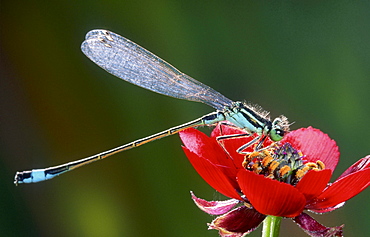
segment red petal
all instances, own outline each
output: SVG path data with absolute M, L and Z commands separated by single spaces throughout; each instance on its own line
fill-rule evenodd
M 241 206 L 229 212 L 228 213 L 213 220 L 208 229 L 215 229 L 219 230 L 220 236 L 225 237 L 240 237 L 245 235 L 249 233 L 258 227 L 260 223 L 264 220 L 265 216 L 253 209 L 250 209 L 245 206 Z
M 330 186 L 320 195 L 309 203 L 306 207 L 315 211 L 315 209 L 324 209 L 335 206 L 353 197 L 358 194 L 365 189 L 370 185 L 370 168 L 366 168 L 368 169 L 363 170 L 350 174 L 343 178 L 337 180 Z
M 227 135 L 238 134 L 242 134 L 246 132 L 238 128 L 232 126 L 231 124 L 230 126 L 219 123 L 212 132 L 211 135 L 211 137 L 215 138 L 220 136 Z
M 227 152 L 231 157 L 234 163 L 237 168 L 242 168 L 242 162 L 244 161 L 245 155 L 241 154 L 237 152 L 238 149 L 252 140 L 258 135 L 256 134 L 249 135 L 240 137 L 228 138 L 217 141 L 221 147 L 224 147 Z M 215 139 L 220 136 L 229 135 L 246 134 L 246 131 L 231 126 L 219 124 L 212 132 L 211 137 Z M 254 144 L 250 146 L 243 150 L 245 152 L 253 152 Z M 270 139 L 266 139 L 263 144 L 264 147 L 268 146 L 272 143 Z
M 310 127 L 306 128 L 302 128 L 291 132 L 286 135 L 282 141 L 281 144 L 288 142 L 296 149 L 301 151 L 306 157 L 304 158 L 309 162 L 315 162 L 320 159 L 325 165 L 327 170 L 328 169 L 334 170 L 339 160 L 339 151 L 335 141 L 333 140 L 326 134 L 317 129 Z
M 309 209 L 310 212 L 318 214 L 321 214 L 333 211 L 344 206 L 345 202 L 343 202 L 339 204 L 331 207 L 320 209 Z
M 212 138 L 216 138 L 220 136 L 226 135 L 241 134 L 246 134 L 246 131 L 243 130 L 239 128 L 233 127 L 233 125 L 229 126 L 224 124 L 219 123 L 212 132 L 211 136 Z M 244 138 L 227 139 L 225 140 L 237 141 L 241 144 L 236 148 L 238 148 L 243 145 L 252 140 L 256 135 L 257 134 L 252 134 L 254 135 L 243 137 Z M 267 146 L 271 144 L 272 143 L 270 139 L 266 139 L 264 143 L 263 142 L 264 146 Z M 253 151 L 253 149 L 250 149 L 250 151 Z M 242 140 L 245 139 L 244 141 Z
M 208 160 L 213 164 L 219 167 L 222 172 L 231 179 L 235 188 L 238 187 L 235 180 L 237 171 L 234 164 L 232 159 L 229 158 L 227 154 L 219 145 L 214 139 L 209 137 L 203 133 L 193 128 L 189 128 L 179 133 L 180 137 L 187 149 L 196 154 L 200 157 L 202 157 Z
M 288 184 L 279 182 L 245 170 L 241 170 L 238 174 L 238 183 L 246 197 L 247 197 L 254 208 L 261 213 L 267 215 L 290 217 L 298 216 L 303 210 L 306 203 L 305 197 L 294 187 Z
M 293 219 L 307 234 L 313 237 L 329 237 L 327 236 L 336 237 L 342 237 L 343 235 L 343 226 L 345 225 L 334 227 L 326 227 L 317 222 L 317 221 L 308 215 L 309 214 L 302 213 L 302 214 L 298 216 Z
M 193 128 L 189 128 L 178 133 L 184 145 L 191 151 L 200 156 L 204 157 L 208 159 L 213 160 L 213 158 L 218 156 L 218 155 L 223 153 L 222 149 L 218 145 L 214 140 L 198 130 Z M 227 158 L 225 154 L 224 156 L 222 157 Z
M 244 160 L 245 155 L 243 155 L 239 153 L 237 153 L 237 149 L 246 144 L 254 138 L 256 136 L 249 136 L 232 138 L 228 138 L 217 141 L 216 138 L 220 136 L 227 135 L 245 134 L 246 132 L 240 129 L 225 125 L 218 125 L 213 131 L 211 135 L 212 138 L 218 143 L 220 147 L 224 147 L 224 148 L 229 156 L 230 154 L 231 159 L 237 168 L 242 168 L 242 163 Z M 252 152 L 254 148 L 250 147 L 250 148 L 243 151 L 247 151 Z
M 338 179 L 342 178 L 348 175 L 349 174 L 353 173 L 357 171 L 365 169 L 370 167 L 370 155 L 369 155 L 364 158 L 361 159 L 347 169 Z
M 306 197 L 306 200 L 310 200 L 321 194 L 322 190 L 326 187 L 331 177 L 332 172 L 328 169 L 325 170 L 317 171 L 312 170 L 307 173 L 299 182 L 295 187 Z
M 207 201 L 203 199 L 201 199 L 197 197 L 191 191 L 191 195 L 193 200 L 198 207 L 203 211 L 209 214 L 214 215 L 219 215 L 224 214 L 232 209 L 235 205 L 239 203 L 240 201 L 235 199 L 231 199 L 223 201 Z
M 202 178 L 212 187 L 224 195 L 232 198 L 242 200 L 240 196 L 236 191 L 234 186 L 238 187 L 238 186 L 235 180 L 229 179 L 222 171 L 220 167 L 212 163 L 208 160 L 204 158 L 197 155 L 189 150 L 185 147 L 183 147 L 184 152 L 195 169 Z M 232 182 L 234 185 L 233 187 Z

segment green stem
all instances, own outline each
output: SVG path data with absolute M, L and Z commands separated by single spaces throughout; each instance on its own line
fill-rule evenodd
M 280 225 L 282 217 L 272 216 L 267 216 L 263 222 L 263 224 L 262 237 L 278 237 L 279 235 Z

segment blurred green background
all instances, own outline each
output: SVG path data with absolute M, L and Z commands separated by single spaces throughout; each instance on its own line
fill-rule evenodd
M 189 191 L 208 200 L 223 198 L 203 181 L 193 169 L 180 148 L 181 142 L 177 135 L 114 156 L 43 183 L 16 186 L 12 184 L 15 171 L 52 166 L 91 155 L 191 120 L 212 111 L 210 107 L 197 103 L 178 100 L 153 93 L 113 77 L 88 60 L 80 50 L 80 45 L 89 30 L 98 28 L 109 29 L 128 38 L 150 50 L 189 75 L 214 88 L 233 100 L 251 100 L 271 112 L 272 117 L 283 114 L 295 122 L 291 129 L 313 126 L 329 134 L 340 145 L 341 159 L 334 176 L 338 177 L 348 166 L 369 153 L 370 135 L 369 121 L 370 57 L 370 3 L 366 1 L 279 1 L 272 3 L 268 1 L 87 1 L 1 1 L 0 10 L 1 41 L 0 96 L 0 188 L 0 236 L 218 236 L 217 231 L 207 231 L 207 224 L 214 218 L 199 210 L 192 202 Z M 345 225 L 345 236 L 370 236 L 370 220 L 369 189 L 347 202 L 345 207 L 329 214 L 314 217 L 327 226 Z M 306 236 L 291 220 L 284 220 L 280 236 Z M 250 236 L 261 236 L 260 228 Z

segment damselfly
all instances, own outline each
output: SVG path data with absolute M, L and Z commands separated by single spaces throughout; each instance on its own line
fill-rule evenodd
M 289 128 L 288 121 L 284 116 L 280 116 L 272 121 L 270 120 L 267 112 L 255 108 L 245 103 L 232 101 L 213 89 L 192 78 L 181 72 L 171 65 L 145 49 L 131 41 L 115 33 L 105 30 L 93 30 L 87 33 L 86 38 L 81 47 L 84 54 L 98 65 L 110 73 L 124 80 L 157 93 L 177 98 L 191 101 L 202 102 L 216 109 L 216 111 L 189 122 L 115 148 L 89 157 L 57 166 L 41 169 L 35 169 L 28 171 L 16 172 L 14 184 L 23 183 L 30 183 L 44 181 L 92 162 L 103 159 L 119 152 L 143 145 L 154 140 L 178 133 L 182 130 L 193 127 L 201 126 L 214 125 L 225 120 L 245 132 L 244 136 L 248 136 L 252 134 L 258 134 L 253 140 L 239 148 L 237 152 L 242 152 L 247 147 L 259 141 L 257 147 L 260 148 L 263 141 L 268 137 L 273 141 L 280 141 Z M 230 135 L 222 138 L 228 138 L 232 137 Z

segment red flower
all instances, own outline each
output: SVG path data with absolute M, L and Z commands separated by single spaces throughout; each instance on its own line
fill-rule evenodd
M 339 160 L 339 152 L 336 143 L 320 130 L 310 127 L 296 130 L 287 134 L 278 146 L 255 154 L 243 155 L 236 152 L 239 147 L 251 140 L 253 136 L 243 138 L 227 139 L 217 142 L 216 137 L 223 135 L 240 134 L 244 131 L 228 126 L 220 125 L 215 128 L 210 137 L 195 129 L 187 129 L 179 133 L 184 144 L 183 148 L 190 162 L 203 179 L 211 186 L 219 192 L 233 199 L 225 201 L 215 201 L 209 202 L 191 195 L 193 199 L 200 209 L 212 215 L 223 215 L 218 217 L 210 224 L 210 229 L 218 229 L 221 236 L 242 236 L 254 230 L 264 219 L 266 215 L 278 216 L 292 218 L 305 231 L 312 236 L 342 236 L 342 226 L 330 228 L 321 225 L 302 211 L 307 210 L 318 213 L 322 213 L 334 210 L 344 205 L 344 202 L 353 197 L 368 187 L 370 183 L 370 156 L 361 159 L 350 167 L 333 183 L 328 183 Z M 266 140 L 263 147 L 270 145 L 272 141 Z M 248 147 L 246 151 L 253 152 L 253 147 Z

